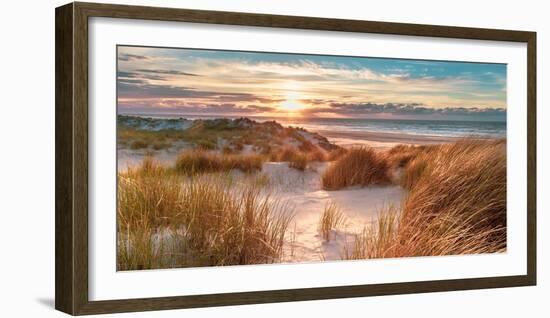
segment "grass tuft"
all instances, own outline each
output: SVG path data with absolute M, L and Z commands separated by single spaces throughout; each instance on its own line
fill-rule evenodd
M 260 171 L 265 160 L 264 156 L 253 154 L 248 155 L 236 154 L 220 154 L 198 150 L 186 150 L 181 153 L 176 160 L 175 169 L 178 173 L 186 174 L 188 175 L 198 173 L 221 172 L 229 171 L 233 169 L 237 169 L 246 172 Z
M 341 257 L 344 259 L 364 259 L 389 257 L 388 251 L 389 252 L 395 239 L 396 231 L 398 224 L 398 220 L 399 210 L 392 206 L 386 208 L 381 210 L 376 221 L 372 224 L 364 227 L 361 233 L 355 235 L 355 238 L 352 249 L 348 249 L 346 245 Z
M 324 162 L 328 160 L 328 156 L 326 151 L 319 147 L 316 147 L 307 154 L 307 160 L 309 161 L 316 162 L 314 161 L 320 162 Z
M 336 204 L 336 203 L 332 201 L 326 204 L 323 212 L 319 221 L 319 226 L 318 230 L 323 239 L 327 242 L 329 242 L 331 238 L 330 237 L 331 231 L 336 229 L 345 223 L 345 216 L 340 208 Z
M 321 179 L 324 190 L 335 190 L 356 185 L 364 186 L 373 185 L 381 185 L 390 183 L 388 172 L 388 166 L 384 158 L 370 148 L 361 147 L 352 149 L 331 165 L 323 174 Z
M 309 161 L 309 159 L 307 155 L 302 153 L 296 153 L 296 155 L 292 157 L 290 161 L 289 162 L 289 167 L 292 168 L 302 171 L 303 171 L 307 168 Z
M 347 154 L 348 150 L 346 148 L 338 147 L 329 152 L 327 157 L 327 161 L 335 161 L 339 159 L 346 154 Z
M 420 155 L 420 154 L 428 152 L 428 149 L 431 149 L 430 146 L 425 146 L 403 145 L 401 144 L 393 147 L 384 153 L 384 155 L 389 165 L 394 168 L 402 168 L 408 165 L 412 160 Z

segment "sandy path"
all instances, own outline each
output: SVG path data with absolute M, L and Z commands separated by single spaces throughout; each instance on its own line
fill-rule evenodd
M 286 163 L 266 163 L 262 172 L 269 176 L 273 187 L 278 192 L 280 196 L 295 206 L 296 213 L 286 236 L 286 245 L 284 249 L 284 262 L 308 262 L 326 260 L 339 260 L 345 245 L 351 246 L 354 241 L 354 234 L 360 232 L 366 226 L 377 219 L 380 210 L 391 205 L 399 208 L 403 193 L 403 189 L 397 186 L 356 188 L 333 191 L 322 190 L 319 182 L 321 173 L 326 167 L 327 163 L 318 163 L 312 169 L 302 172 L 289 168 Z M 332 233 L 333 237 L 329 243 L 325 242 L 318 232 L 319 220 L 327 203 L 333 201 L 342 209 L 347 221 L 345 226 Z

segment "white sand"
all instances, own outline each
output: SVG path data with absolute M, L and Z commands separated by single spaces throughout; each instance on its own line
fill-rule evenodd
M 287 163 L 266 163 L 262 172 L 269 176 L 273 187 L 280 196 L 294 205 L 296 213 L 286 236 L 286 243 L 283 262 L 308 262 L 324 260 L 339 260 L 346 244 L 351 250 L 354 240 L 354 235 L 377 219 L 380 210 L 391 205 L 398 208 L 403 195 L 403 189 L 397 186 L 356 188 L 352 188 L 335 191 L 326 191 L 321 189 L 320 180 L 320 175 L 327 165 L 326 163 L 318 163 L 313 168 L 302 172 L 288 167 Z M 319 220 L 327 203 L 334 201 L 342 210 L 346 217 L 346 225 L 332 232 L 330 243 L 326 241 L 319 235 L 318 228 Z
M 128 148 L 120 147 L 117 150 L 117 171 L 125 171 L 128 167 L 132 167 L 140 164 L 147 155 L 151 156 L 160 163 L 169 165 L 173 165 L 179 153 L 183 150 L 192 148 L 191 144 L 181 141 L 173 143 L 170 148 L 155 151 L 143 149 L 133 150 Z

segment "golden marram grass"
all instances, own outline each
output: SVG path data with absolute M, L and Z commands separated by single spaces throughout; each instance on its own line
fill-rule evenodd
M 118 197 L 118 270 L 147 269 L 175 267 L 255 264 L 276 262 L 281 254 L 286 230 L 292 217 L 292 209 L 285 203 L 271 197 L 269 193 L 260 195 L 261 190 L 255 184 L 237 185 L 225 174 L 204 175 L 198 174 L 182 177 L 148 159 L 139 167 L 119 174 Z
M 506 232 L 506 144 L 504 140 L 491 141 L 472 139 L 464 139 L 452 144 L 427 147 L 406 165 L 401 181 L 409 190 L 399 212 L 393 208 L 388 211 L 378 220 L 374 230 L 366 230 L 358 235 L 354 250 L 345 257 L 354 259 L 423 256 L 492 253 L 505 251 L 507 239 Z

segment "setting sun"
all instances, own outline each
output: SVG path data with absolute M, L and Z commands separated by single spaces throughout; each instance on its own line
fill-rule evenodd
M 305 108 L 305 105 L 299 101 L 301 97 L 299 93 L 295 91 L 296 87 L 296 83 L 287 83 L 286 85 L 287 90 L 290 86 L 290 88 L 295 89 L 290 91 L 286 92 L 286 97 L 284 101 L 279 104 L 279 106 L 280 110 L 288 112 L 296 112 L 301 110 Z
M 304 108 L 304 106 L 300 103 L 295 100 L 286 100 L 280 104 L 279 107 L 283 110 L 290 112 L 293 112 L 298 111 Z

